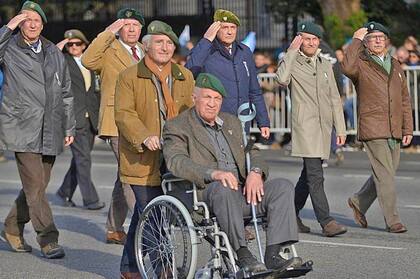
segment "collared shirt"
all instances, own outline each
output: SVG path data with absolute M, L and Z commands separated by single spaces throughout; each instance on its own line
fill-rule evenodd
M 316 63 L 318 55 L 321 53 L 321 49 L 317 49 L 316 53 L 312 56 L 310 57 L 306 55 L 300 50 L 299 49 L 299 54 L 304 57 L 310 59 L 311 63 L 310 63 L 314 68 L 316 67 Z
M 224 171 L 230 172 L 239 180 L 239 171 L 233 156 L 232 152 L 228 143 L 225 137 L 222 132 L 223 121 L 221 118 L 217 117 L 213 126 L 200 117 L 194 109 L 194 113 L 207 132 L 211 143 L 215 151 L 218 164 L 218 169 Z M 211 174 L 214 170 L 210 169 L 207 174 L 207 177 L 205 177 L 205 182 L 212 182 Z
M 73 56 L 73 58 L 78 66 L 82 74 L 85 84 L 86 93 L 89 89 L 90 89 L 92 81 L 91 78 L 91 74 L 89 70 L 83 66 L 81 61 L 81 57 L 82 56 L 78 57 Z
M 39 38 L 38 41 L 32 44 L 27 43 L 29 44 L 28 45 L 32 48 L 31 49 L 34 53 L 39 54 L 41 52 L 42 48 L 42 42 Z
M 131 58 L 133 56 L 131 48 L 132 47 L 122 41 L 120 38 L 119 41 L 129 53 Z M 141 60 L 144 56 L 143 52 L 142 51 L 138 45 L 137 43 L 135 46 L 137 54 L 140 59 Z M 134 58 L 133 59 L 134 61 Z
M 371 58 L 378 64 L 383 68 L 384 68 L 387 73 L 390 74 L 391 68 L 391 56 L 388 54 L 387 54 L 383 56 L 378 56 L 374 54 L 370 53 Z

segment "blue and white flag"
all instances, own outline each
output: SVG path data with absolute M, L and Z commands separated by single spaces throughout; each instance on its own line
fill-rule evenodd
M 248 34 L 242 42 L 244 44 L 250 48 L 251 52 L 255 52 L 254 51 L 256 47 L 256 33 L 252 31 L 248 33 Z
M 180 46 L 185 46 L 190 39 L 190 26 L 186 24 L 182 32 L 179 36 L 179 40 Z

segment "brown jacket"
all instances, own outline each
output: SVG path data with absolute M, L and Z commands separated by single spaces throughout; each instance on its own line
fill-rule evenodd
M 136 65 L 130 67 L 122 72 L 119 76 L 116 87 L 115 104 L 115 120 L 120 134 L 119 141 L 120 164 L 119 168 L 120 172 L 120 178 L 123 183 L 139 185 L 155 186 L 159 186 L 161 182 L 160 177 L 160 167 L 161 151 L 151 151 L 145 147 L 143 143 L 146 138 L 150 136 L 157 136 L 161 137 L 161 127 L 158 92 L 152 80 L 152 72 L 147 68 L 142 60 Z M 176 64 L 172 64 L 172 95 L 179 112 L 181 112 L 192 106 L 192 93 L 194 84 L 194 80 L 191 72 L 185 68 Z
M 114 118 L 114 99 L 116 82 L 120 72 L 136 63 L 125 47 L 119 42 L 111 31 L 104 31 L 97 36 L 85 51 L 82 57 L 82 64 L 87 68 L 100 74 L 101 82 L 101 100 L 98 123 L 98 136 L 118 136 L 118 133 Z M 139 58 L 143 58 L 143 53 L 141 53 Z
M 205 177 L 208 176 L 208 171 L 217 169 L 218 163 L 216 157 L 216 153 L 207 132 L 194 113 L 194 108 L 191 108 L 172 120 L 168 121 L 164 128 L 163 135 L 164 143 L 163 154 L 168 168 L 175 176 L 183 178 L 196 183 L 197 187 L 201 189 L 206 187 Z M 241 182 L 245 181 L 246 176 L 245 169 L 245 156 L 242 132 L 242 127 L 237 117 L 227 113 L 220 113 L 219 117 L 223 120 L 222 131 L 230 147 L 238 169 Z M 259 154 L 256 148 L 251 151 L 251 166 L 260 167 L 263 171 L 266 179 L 268 176 L 268 168 L 266 164 Z
M 389 74 L 369 56 L 360 39 L 354 39 L 346 51 L 342 66 L 343 73 L 351 79 L 355 86 L 357 94 L 358 112 L 358 138 L 362 141 L 391 138 L 400 139 L 404 136 L 413 134 L 413 125 L 410 100 L 405 75 L 398 61 L 391 57 L 391 73 Z

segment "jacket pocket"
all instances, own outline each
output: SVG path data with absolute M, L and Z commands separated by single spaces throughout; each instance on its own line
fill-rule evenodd
M 381 107 L 379 106 L 371 106 L 369 107 L 364 107 L 360 109 L 360 116 L 365 116 L 372 115 L 376 113 L 381 112 L 383 111 Z

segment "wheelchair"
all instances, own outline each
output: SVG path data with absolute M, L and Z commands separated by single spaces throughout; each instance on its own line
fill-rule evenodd
M 155 198 L 148 204 L 141 215 L 136 231 L 135 242 L 136 260 L 143 279 L 164 279 L 168 278 L 187 279 L 218 279 L 227 278 L 231 279 L 254 278 L 289 278 L 303 276 L 312 270 L 312 262 L 309 261 L 298 267 L 292 267 L 282 271 L 269 270 L 256 274 L 244 271 L 237 266 L 234 252 L 226 234 L 220 228 L 215 217 L 211 215 L 208 206 L 203 202 L 199 201 L 195 184 L 189 182 L 169 174 L 164 174 L 162 182 L 163 195 Z M 211 248 L 210 257 L 205 265 L 197 269 L 198 247 L 205 240 Z M 296 248 L 292 245 L 281 250 L 281 256 L 288 258 L 297 257 Z M 259 216 L 262 224 L 263 217 Z

